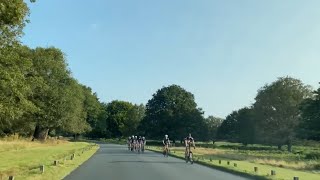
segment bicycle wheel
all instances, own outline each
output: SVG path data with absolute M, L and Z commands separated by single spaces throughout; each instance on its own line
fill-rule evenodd
M 189 156 L 189 158 L 192 165 L 193 163 L 193 156 L 192 151 Z

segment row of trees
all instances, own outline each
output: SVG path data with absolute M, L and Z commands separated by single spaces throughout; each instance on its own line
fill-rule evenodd
M 89 137 L 102 137 L 106 138 L 115 137 L 126 137 L 137 134 L 147 136 L 148 138 L 157 139 L 162 138 L 166 134 L 170 135 L 171 138 L 177 140 L 182 138 L 188 134 L 189 132 L 194 134 L 197 139 L 205 140 L 209 140 L 217 130 L 217 128 L 222 121 L 221 119 L 212 117 L 205 119 L 203 116 L 203 111 L 197 107 L 192 94 L 181 87 L 176 85 L 173 85 L 161 88 L 154 94 L 152 99 L 149 100 L 146 106 L 142 105 L 136 105 L 129 102 L 121 101 L 113 101 L 103 106 L 105 116 L 99 119 L 100 125 L 99 127 L 93 129 L 93 132 L 89 133 Z
M 23 0 L 7 0 L 0 2 L 0 12 L 1 16 L 0 21 L 0 135 L 12 134 L 17 133 L 24 135 L 32 135 L 34 139 L 45 140 L 48 134 L 58 132 L 61 134 L 71 133 L 72 134 L 80 134 L 90 131 L 97 121 L 97 117 L 102 111 L 101 104 L 98 100 L 96 94 L 92 93 L 91 89 L 81 84 L 71 76 L 71 73 L 67 66 L 65 57 L 61 50 L 53 47 L 32 49 L 19 43 L 23 28 L 28 21 L 29 10 L 26 4 Z
M 127 136 L 137 131 L 138 126 L 144 115 L 145 109 L 144 105 L 135 105 L 131 103 L 122 101 L 114 101 L 108 104 L 99 102 L 97 96 L 90 88 L 83 85 L 73 78 L 66 62 L 65 56 L 60 49 L 52 47 L 48 48 L 40 48 L 32 49 L 21 44 L 19 40 L 23 33 L 23 29 L 28 21 L 29 9 L 23 0 L 8 0 L 4 1 L 0 1 L 0 12 L 1 16 L 0 21 L 0 136 L 8 135 L 17 133 L 26 136 L 32 136 L 33 139 L 44 140 L 47 138 L 48 134 L 53 136 L 62 135 L 72 135 L 76 136 L 82 134 L 94 138 L 106 137 L 104 138 Z
M 312 88 L 303 84 L 300 80 L 289 77 L 283 77 L 272 83 L 266 85 L 258 91 L 258 93 L 252 106 L 243 108 L 228 115 L 218 130 L 217 138 L 240 142 L 244 144 L 260 143 L 272 145 L 277 145 L 279 149 L 284 145 L 288 145 L 288 151 L 291 151 L 292 143 L 294 139 L 301 138 L 320 140 L 320 118 L 319 113 L 320 109 L 319 102 L 319 88 L 317 92 L 312 92 Z

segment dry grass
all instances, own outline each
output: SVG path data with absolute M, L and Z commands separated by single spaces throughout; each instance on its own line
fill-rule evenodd
M 294 176 L 300 177 L 301 179 L 312 180 L 320 180 L 320 172 L 314 169 L 314 165 L 318 162 L 316 161 L 289 161 L 281 160 L 281 158 L 277 159 L 266 156 L 267 152 L 263 152 L 259 157 L 265 156 L 265 158 L 252 158 L 257 156 L 257 152 L 253 153 L 254 154 L 251 158 L 250 153 L 246 155 L 240 153 L 235 155 L 238 151 L 233 150 L 219 149 L 202 148 L 198 148 L 193 150 L 194 158 L 195 160 L 206 164 L 215 167 L 226 170 L 230 172 L 229 170 L 247 174 L 255 176 L 257 175 L 266 179 L 279 180 L 286 180 L 293 179 Z M 175 148 L 171 148 L 171 153 L 175 156 L 183 158 L 184 156 L 184 148 Z M 152 146 L 148 148 L 159 152 L 163 151 L 161 147 Z M 270 176 L 270 171 L 275 170 L 278 174 L 275 176 Z M 259 173 L 254 172 L 253 167 L 259 167 Z M 237 167 L 232 166 L 233 163 L 237 163 Z M 231 162 L 231 165 L 227 165 L 227 161 Z M 218 160 L 223 160 L 220 165 Z M 244 159 L 242 158 L 248 157 L 250 159 Z M 243 160 L 238 160 L 236 159 L 243 159 Z
M 65 163 L 65 158 L 70 159 L 71 154 L 78 152 L 82 152 L 82 150 L 90 145 L 89 143 L 79 142 L 69 142 L 65 140 L 61 140 L 49 139 L 45 142 L 33 142 L 28 138 L 21 138 L 17 136 L 10 137 L 0 138 L 0 179 L 6 179 L 10 175 L 15 175 L 17 178 L 24 179 L 38 174 L 39 165 L 42 164 L 46 165 L 48 171 L 50 168 L 50 171 L 43 176 L 38 175 L 40 179 L 47 179 L 53 177 L 61 177 L 80 164 L 86 159 L 92 155 L 96 149 L 89 150 L 85 157 L 78 158 L 74 161 L 67 162 L 70 165 L 64 164 L 61 168 L 57 169 L 51 166 L 53 161 L 58 160 Z M 76 153 L 81 154 L 83 153 Z
M 42 147 L 55 146 L 63 144 L 69 143 L 69 142 L 65 140 L 61 140 L 49 139 L 48 140 L 44 142 L 34 141 L 32 143 L 31 138 L 26 138 L 8 137 L 4 138 L 1 138 L 0 141 L 0 153 L 2 152 L 14 150 L 18 151 L 19 150 L 30 148 Z
M 274 166 L 287 168 L 300 170 L 304 169 L 307 169 L 308 165 L 308 163 L 303 161 L 297 162 L 299 161 L 294 162 L 290 162 L 282 160 L 268 159 L 254 159 L 249 161 L 252 162 L 265 165 L 269 165 Z
M 257 164 L 274 166 L 276 167 L 280 167 L 297 170 L 313 170 L 317 169 L 315 167 L 319 166 L 319 162 L 315 160 L 305 160 L 297 161 L 289 160 L 285 160 L 285 158 L 280 157 L 285 155 L 277 154 L 275 155 L 277 158 L 270 156 L 269 157 L 267 152 L 262 152 L 259 154 L 255 153 L 249 154 L 243 154 L 236 150 L 215 149 L 205 148 L 198 148 L 194 151 L 194 155 L 205 159 L 221 159 L 239 161 L 246 161 Z M 181 147 L 175 147 L 170 150 L 174 151 L 179 154 L 183 154 L 185 148 Z

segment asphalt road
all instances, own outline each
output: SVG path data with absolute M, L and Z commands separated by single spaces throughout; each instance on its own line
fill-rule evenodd
M 87 161 L 65 178 L 65 180 L 245 180 L 246 178 L 241 177 L 196 164 L 191 165 L 191 164 L 179 159 L 171 157 L 164 157 L 160 154 L 148 151 L 147 151 L 142 154 L 138 154 L 127 150 L 126 146 L 105 144 L 101 144 L 99 150 Z

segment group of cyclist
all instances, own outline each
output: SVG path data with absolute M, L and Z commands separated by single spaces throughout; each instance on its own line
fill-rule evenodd
M 131 135 L 133 136 L 128 137 L 127 143 L 128 145 L 128 150 L 133 151 L 135 151 L 139 153 L 142 152 L 144 152 L 145 147 L 146 143 L 146 141 L 145 137 L 137 136 Z
M 140 153 L 140 152 L 144 152 L 146 141 L 145 137 L 139 136 L 135 136 L 133 135 L 129 137 L 128 138 L 127 142 L 128 146 L 128 150 L 133 151 Z M 185 150 L 185 154 L 186 162 L 189 162 L 193 163 L 191 147 L 193 147 L 195 150 L 195 143 L 194 139 L 191 135 L 190 132 L 188 136 L 184 138 Z M 170 151 L 170 140 L 168 135 L 165 135 L 163 140 L 162 141 L 164 148 L 163 154 L 167 158 Z

